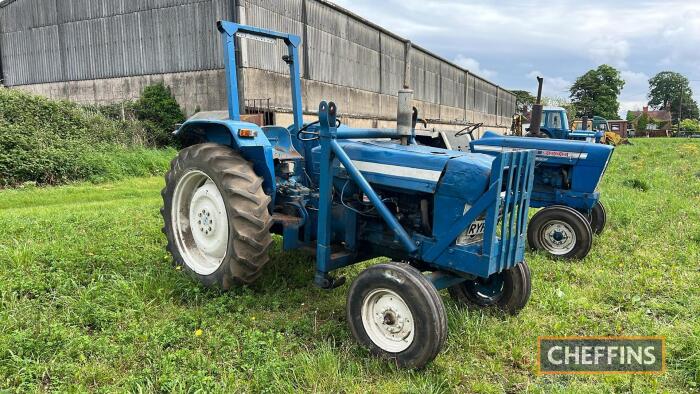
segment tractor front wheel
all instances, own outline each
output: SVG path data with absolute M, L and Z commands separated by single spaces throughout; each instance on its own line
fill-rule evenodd
M 268 252 L 272 243 L 270 228 L 273 221 L 267 207 L 271 198 L 264 193 L 262 186 L 263 180 L 254 172 L 252 164 L 229 147 L 211 143 L 204 143 L 183 149 L 172 162 L 170 171 L 166 175 L 166 185 L 162 192 L 164 206 L 161 211 L 164 221 L 163 231 L 167 239 L 167 249 L 173 257 L 176 265 L 180 266 L 192 276 L 206 286 L 227 289 L 232 286 L 250 284 L 260 276 L 262 268 L 269 261 Z
M 598 201 L 589 212 L 584 215 L 588 220 L 591 226 L 593 233 L 597 235 L 601 234 L 604 230 L 606 224 L 607 218 L 606 210 L 602 202 Z
M 531 292 L 531 277 L 528 265 L 524 261 L 512 268 L 486 278 L 479 278 L 462 282 L 448 289 L 450 296 L 459 304 L 469 307 L 485 308 L 490 307 L 496 307 L 509 314 L 514 315 L 518 314 L 528 302 Z
M 579 212 L 569 207 L 563 206 L 552 206 L 540 210 L 533 216 L 528 225 L 528 242 L 530 247 L 535 250 L 544 250 L 554 257 L 568 259 L 583 259 L 590 251 L 592 246 L 593 232 L 588 220 Z
M 373 266 L 363 271 L 352 284 L 349 290 L 347 302 L 347 320 L 353 335 L 360 344 L 366 347 L 375 355 L 395 361 L 399 366 L 411 368 L 422 368 L 436 357 L 443 345 L 447 335 L 447 319 L 444 306 L 437 290 L 421 272 L 407 264 L 401 263 L 387 263 Z

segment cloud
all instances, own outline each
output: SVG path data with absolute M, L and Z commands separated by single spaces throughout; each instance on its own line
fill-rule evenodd
M 636 72 L 628 70 L 622 70 L 621 75 L 622 79 L 626 82 L 625 88 L 634 87 L 648 87 L 648 80 L 651 78 L 646 73 L 642 72 Z
M 587 49 L 589 57 L 593 62 L 593 64 L 606 64 L 622 68 L 627 67 L 627 64 L 626 60 L 630 52 L 630 44 L 625 40 L 618 40 L 608 37 L 602 37 L 594 41 L 591 44 Z
M 620 72 L 623 80 L 625 80 L 625 86 L 619 98 L 620 105 L 619 114 L 623 120 L 628 110 L 640 110 L 643 106 L 647 105 L 647 96 L 649 75 L 644 72 L 637 72 L 629 70 L 623 70 Z
M 452 61 L 456 64 L 468 70 L 473 73 L 485 78 L 489 79 L 494 77 L 498 73 L 492 70 L 486 69 L 481 67 L 480 63 L 474 59 L 460 54 Z
M 637 111 L 642 110 L 642 108 L 648 104 L 644 99 L 643 101 L 621 101 L 620 106 L 619 115 L 624 119 L 628 111 Z
M 559 0 L 555 2 L 540 0 L 496 0 L 488 2 L 465 0 L 333 0 L 345 7 L 445 58 L 452 59 L 498 84 L 511 89 L 534 90 L 535 83 L 530 74 L 534 69 L 546 75 L 545 93 L 567 98 L 569 82 L 606 62 L 622 71 L 627 84 L 619 100 L 628 103 L 636 103 L 645 101 L 648 87 L 644 79 L 661 71 L 670 70 L 680 72 L 692 80 L 700 80 L 700 2 L 683 0 L 588 0 Z M 694 84 L 696 99 L 700 99 L 700 81 Z
M 528 79 L 533 81 L 533 88 L 529 89 L 534 92 L 536 88 L 536 78 L 539 76 L 544 78 L 543 87 L 543 96 L 547 97 L 568 99 L 569 95 L 569 90 L 572 84 L 572 82 L 560 77 L 555 77 L 547 76 L 543 73 L 539 71 L 531 71 L 525 75 Z

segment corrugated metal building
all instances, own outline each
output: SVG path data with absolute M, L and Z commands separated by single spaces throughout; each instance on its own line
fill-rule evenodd
M 224 109 L 226 105 L 222 52 L 215 22 L 224 19 L 296 34 L 304 38 L 301 51 L 305 111 L 312 115 L 321 99 L 331 99 L 338 103 L 340 111 L 356 125 L 383 126 L 395 119 L 397 90 L 403 86 L 405 63 L 409 59 L 410 84 L 415 91 L 416 105 L 424 117 L 446 125 L 456 125 L 466 122 L 483 122 L 491 127 L 508 127 L 515 108 L 514 94 L 422 48 L 407 49 L 406 40 L 344 9 L 322 0 L 8 0 L 0 5 L 0 67 L 5 85 L 56 98 L 65 98 L 86 103 L 103 103 L 138 97 L 143 87 L 156 81 L 165 81 L 187 111 Z M 286 52 L 284 46 L 244 40 L 240 45 L 241 73 L 245 99 L 269 99 L 281 123 L 291 104 L 288 89 L 288 70 L 280 57 Z

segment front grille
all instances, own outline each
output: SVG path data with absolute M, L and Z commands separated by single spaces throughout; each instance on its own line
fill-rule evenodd
M 513 267 L 522 260 L 525 246 L 530 197 L 533 185 L 535 154 L 534 150 L 521 150 L 517 151 L 504 152 L 495 159 L 492 168 L 492 184 L 500 179 L 501 191 L 497 197 L 498 201 L 492 208 L 494 212 L 487 216 L 486 233 L 499 236 L 486 238 L 484 248 L 491 257 L 491 272 L 498 272 Z

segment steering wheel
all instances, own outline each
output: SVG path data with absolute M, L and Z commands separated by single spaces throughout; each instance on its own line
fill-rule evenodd
M 455 137 L 459 137 L 468 134 L 471 138 L 474 141 L 473 132 L 483 126 L 483 123 L 476 123 L 466 127 L 455 134 Z
M 301 141 L 311 141 L 319 139 L 319 132 L 314 132 L 316 131 L 311 132 L 307 131 L 311 126 L 321 123 L 317 120 L 304 125 L 297 133 L 297 139 Z M 336 119 L 336 127 L 340 127 L 341 123 L 340 119 Z M 306 138 L 302 137 L 302 135 L 310 135 L 313 137 Z

